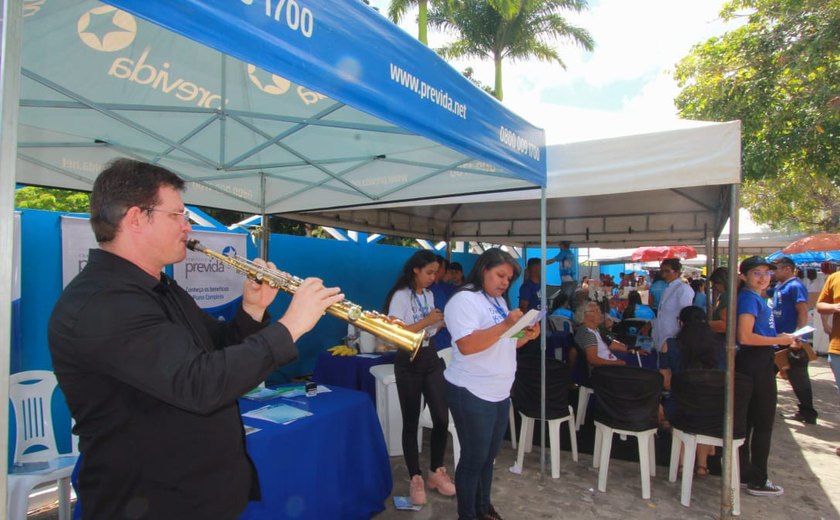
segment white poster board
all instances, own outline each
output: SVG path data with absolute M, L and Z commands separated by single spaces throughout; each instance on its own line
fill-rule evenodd
M 90 249 L 98 248 L 98 243 L 92 230 L 88 218 L 81 217 L 61 216 L 61 247 L 62 275 L 63 287 L 67 286 L 72 279 L 82 270 L 87 263 Z
M 188 292 L 202 309 L 214 309 L 228 305 L 242 296 L 244 277 L 230 267 L 202 253 L 187 250 L 186 260 L 173 266 L 173 276 L 177 283 Z M 194 231 L 189 235 L 209 249 L 225 254 L 237 254 L 246 257 L 247 235 L 207 231 Z

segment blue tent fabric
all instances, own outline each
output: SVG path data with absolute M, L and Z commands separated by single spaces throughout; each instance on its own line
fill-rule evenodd
M 767 257 L 771 262 L 785 256 L 789 257 L 794 261 L 796 265 L 813 265 L 820 264 L 824 262 L 840 262 L 840 251 L 815 251 L 793 254 L 785 255 L 781 250 L 773 253 Z

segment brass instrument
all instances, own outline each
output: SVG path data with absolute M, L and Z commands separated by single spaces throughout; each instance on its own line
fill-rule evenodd
M 393 323 L 384 315 L 375 311 L 367 311 L 347 299 L 327 307 L 326 312 L 378 337 L 387 342 L 409 352 L 412 361 L 422 345 L 425 335 L 425 331 L 413 332 Z M 197 239 L 191 239 L 186 242 L 186 247 L 193 251 L 199 252 L 230 266 L 250 279 L 259 283 L 264 283 L 293 295 L 302 282 L 300 278 L 285 272 L 259 265 L 237 255 L 228 256 L 206 248 Z

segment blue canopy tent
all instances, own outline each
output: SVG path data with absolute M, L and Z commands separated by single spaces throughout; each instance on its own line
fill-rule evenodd
M 773 261 L 785 256 L 790 257 L 796 264 L 801 266 L 814 265 L 818 265 L 824 262 L 840 262 L 840 251 L 812 251 L 786 255 L 780 250 L 768 255 L 768 260 Z
M 0 71 L 0 180 L 0 247 L 8 257 L 0 261 L 0 296 L 10 301 L 13 191 L 16 183 L 89 190 L 103 164 L 116 156 L 128 156 L 160 164 L 181 174 L 188 181 L 185 203 L 264 214 L 411 201 L 472 193 L 492 193 L 546 186 L 544 132 L 517 117 L 384 17 L 358 0 L 239 1 L 191 0 L 143 0 L 35 2 L 4 1 Z M 10 339 L 0 334 L 0 411 L 6 417 Z M 0 328 L 10 330 L 9 308 L 0 311 Z M 0 450 L 7 452 L 7 428 L 0 427 Z M 4 472 L 0 478 L 0 500 L 7 489 Z

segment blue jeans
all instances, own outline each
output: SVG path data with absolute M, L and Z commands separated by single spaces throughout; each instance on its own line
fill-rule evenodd
M 496 402 L 486 401 L 477 397 L 465 388 L 456 386 L 446 381 L 446 393 L 450 411 L 455 424 L 461 448 L 460 460 L 456 468 L 455 477 L 459 520 L 472 520 L 489 512 L 491 505 L 491 489 L 494 461 L 499 451 L 507 425 L 510 402 L 509 398 Z
M 840 391 L 840 355 L 830 354 L 829 353 L 828 360 L 835 378 L 835 383 L 839 393 Z

